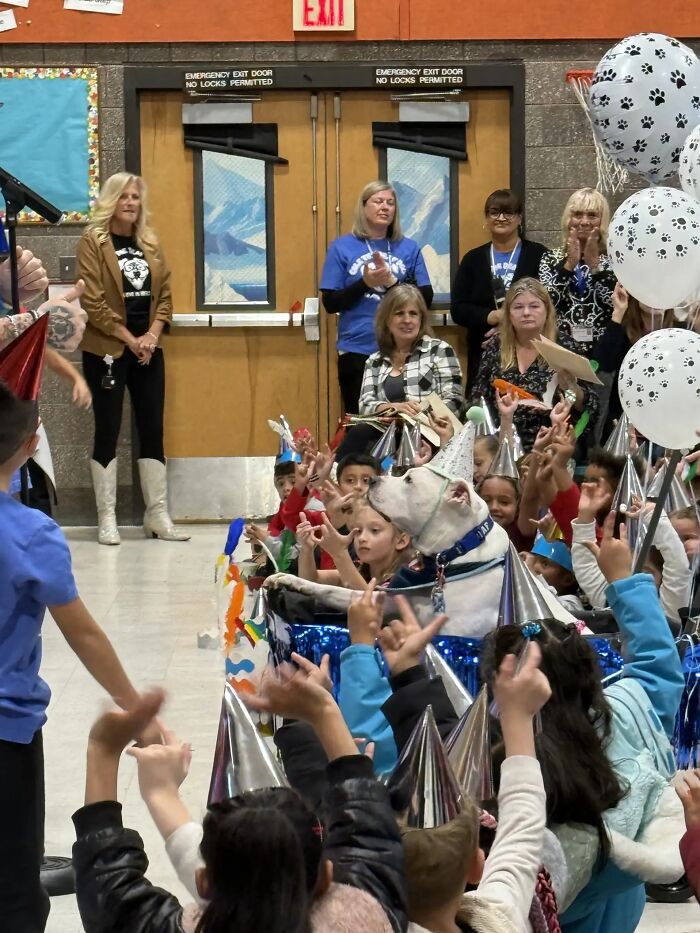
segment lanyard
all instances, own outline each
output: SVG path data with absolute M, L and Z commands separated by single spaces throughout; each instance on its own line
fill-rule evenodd
M 496 267 L 493 244 L 491 242 L 490 248 L 492 276 L 496 277 Z M 515 253 L 521 245 L 521 241 L 518 239 L 513 249 L 507 262 L 507 270 L 510 267 Z M 515 269 L 510 274 L 511 280 Z M 507 276 L 503 276 L 504 283 Z
M 386 251 L 388 259 L 388 265 L 391 270 L 391 264 L 392 254 L 391 250 L 390 241 L 387 237 L 386 244 Z M 368 250 L 370 254 L 376 251 L 378 252 L 380 250 L 373 249 L 369 240 L 365 239 L 365 243 Z

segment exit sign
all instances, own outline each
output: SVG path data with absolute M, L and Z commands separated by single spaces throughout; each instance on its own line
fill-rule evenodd
M 319 32 L 332 31 L 354 31 L 354 0 L 293 0 L 293 27 L 295 31 Z

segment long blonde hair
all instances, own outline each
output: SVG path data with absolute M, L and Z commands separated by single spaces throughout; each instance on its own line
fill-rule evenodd
M 527 277 L 518 280 L 507 292 L 504 307 L 504 313 L 499 328 L 501 344 L 501 367 L 506 370 L 517 363 L 516 349 L 516 339 L 511 314 L 511 307 L 517 297 L 524 293 L 529 292 L 536 296 L 546 307 L 546 316 L 542 335 L 556 342 L 558 333 L 555 309 L 548 291 L 538 280 L 531 277 Z
M 610 208 L 607 200 L 598 190 L 588 187 L 579 189 L 570 196 L 563 211 L 561 220 L 562 246 L 566 249 L 573 212 L 579 211 L 596 211 L 600 216 L 600 252 L 607 252 L 607 242 L 610 219 Z
M 150 226 L 150 216 L 147 204 L 147 185 L 141 176 L 125 172 L 119 172 L 109 177 L 103 184 L 93 209 L 91 221 L 87 230 L 97 232 L 100 240 L 108 238 L 110 234 L 110 225 L 120 197 L 128 185 L 134 183 L 138 190 L 140 198 L 140 210 L 134 226 L 134 237 L 140 246 L 146 246 L 156 247 L 158 242 L 155 232 Z
M 410 304 L 414 303 L 422 316 L 419 331 L 412 347 L 417 346 L 425 335 L 434 336 L 428 309 L 422 294 L 417 287 L 409 284 L 399 284 L 390 288 L 380 302 L 375 319 L 375 332 L 379 349 L 385 356 L 389 356 L 395 348 L 395 341 L 390 331 L 389 324 L 394 313 L 402 310 Z
M 364 209 L 367 201 L 373 196 L 382 191 L 390 191 L 393 195 L 395 202 L 395 210 L 394 217 L 387 230 L 387 238 L 392 241 L 402 240 L 403 236 L 400 221 L 399 204 L 396 191 L 392 185 L 386 181 L 376 180 L 365 185 L 361 192 L 355 209 L 352 232 L 355 236 L 361 239 L 371 237 L 371 232 L 367 227 L 367 221 Z

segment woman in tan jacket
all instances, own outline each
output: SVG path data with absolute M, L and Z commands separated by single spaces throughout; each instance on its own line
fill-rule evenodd
M 121 424 L 124 390 L 128 388 L 134 410 L 139 446 L 139 471 L 145 503 L 144 533 L 167 540 L 186 540 L 190 537 L 174 527 L 168 513 L 165 459 L 163 445 L 163 418 L 165 383 L 163 354 L 158 342 L 172 314 L 170 273 L 160 253 L 156 235 L 149 227 L 145 182 L 138 176 L 119 172 L 105 181 L 95 206 L 92 220 L 77 249 L 78 276 L 86 282 L 81 304 L 89 317 L 82 343 L 84 376 L 92 392 L 95 423 L 95 437 L 91 471 L 97 504 L 99 544 L 114 545 L 120 544 L 115 512 L 117 476 L 116 448 Z

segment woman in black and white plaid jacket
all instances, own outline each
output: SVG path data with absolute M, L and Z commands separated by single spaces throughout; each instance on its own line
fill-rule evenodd
M 464 404 L 461 366 L 455 350 L 446 342 L 435 337 L 430 324 L 429 311 L 419 290 L 411 285 L 400 284 L 391 288 L 382 300 L 376 315 L 375 326 L 379 350 L 366 360 L 360 398 L 360 415 L 374 415 L 390 409 L 409 414 L 418 414 L 420 401 L 435 392 L 455 414 L 460 415 Z

